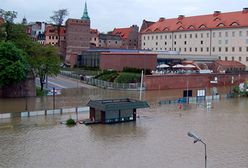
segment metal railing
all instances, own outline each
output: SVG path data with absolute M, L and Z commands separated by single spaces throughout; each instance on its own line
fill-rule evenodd
M 85 76 L 70 72 L 71 71 L 61 71 L 60 73 L 61 75 L 69 77 L 75 79 L 79 80 L 84 83 L 86 84 L 95 86 L 106 89 L 126 90 L 140 90 L 141 83 L 118 83 L 105 81 L 93 78 L 92 76 Z M 142 87 L 142 90 L 145 90 L 144 84 Z

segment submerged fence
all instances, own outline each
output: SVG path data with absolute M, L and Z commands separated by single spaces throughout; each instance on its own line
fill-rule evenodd
M 170 104 L 185 103 L 199 103 L 205 101 L 210 101 L 219 100 L 221 99 L 221 95 L 212 95 L 210 96 L 205 96 L 191 97 L 187 97 L 189 98 L 185 97 L 176 99 L 169 100 L 165 100 L 159 101 L 159 105 Z M 222 96 L 225 98 L 227 98 L 227 96 Z
M 74 73 L 67 71 L 61 71 L 60 73 L 61 75 L 76 79 L 81 81 L 81 82 L 86 84 L 95 86 L 106 89 L 126 90 L 140 90 L 141 83 L 118 83 L 105 81 L 97 79 L 92 78 L 94 77 L 85 76 Z M 142 89 L 143 91 L 145 88 L 143 84 Z
M 65 108 L 50 110 L 45 110 L 33 111 L 19 112 L 5 113 L 1 113 L 0 115 L 0 119 L 5 119 L 17 117 L 29 117 L 38 116 L 55 115 L 69 114 L 84 113 L 89 112 L 89 107 L 76 107 L 74 108 Z

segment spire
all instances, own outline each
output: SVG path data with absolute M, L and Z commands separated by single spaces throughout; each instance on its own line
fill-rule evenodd
M 84 12 L 82 17 L 80 18 L 83 20 L 90 20 L 90 16 L 89 18 L 87 8 L 87 3 L 85 2 Z

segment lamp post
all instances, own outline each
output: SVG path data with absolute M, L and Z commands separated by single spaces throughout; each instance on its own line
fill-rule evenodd
M 190 132 L 188 132 L 187 136 L 188 134 L 188 136 L 193 138 L 194 139 L 194 143 L 198 142 L 198 141 L 202 143 L 204 145 L 205 151 L 205 168 L 207 168 L 207 154 L 206 147 L 206 143 L 202 141 L 199 137 L 194 134 Z

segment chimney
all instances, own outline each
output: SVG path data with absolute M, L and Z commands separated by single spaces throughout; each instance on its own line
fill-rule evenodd
M 245 13 L 243 14 L 248 13 L 248 7 L 247 7 L 243 8 L 242 14 L 243 13 Z
M 165 18 L 164 17 L 160 17 L 159 20 L 159 22 L 161 22 L 165 20 Z
M 217 16 L 221 14 L 221 11 L 214 11 L 214 14 L 212 15 Z
M 181 20 L 186 16 L 183 15 L 179 15 L 178 18 L 180 20 Z

